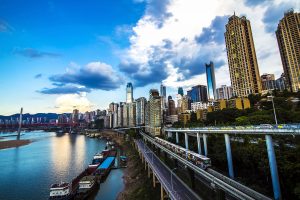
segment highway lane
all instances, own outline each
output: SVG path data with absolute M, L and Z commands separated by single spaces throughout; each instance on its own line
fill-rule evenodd
M 143 141 L 137 139 L 136 143 L 143 154 L 145 158 L 151 166 L 152 169 L 156 175 L 165 187 L 171 198 L 171 199 L 186 200 L 193 200 L 202 199 L 195 193 L 182 181 L 173 173 L 171 179 L 171 171 L 154 153 Z M 172 178 L 172 183 L 171 181 Z

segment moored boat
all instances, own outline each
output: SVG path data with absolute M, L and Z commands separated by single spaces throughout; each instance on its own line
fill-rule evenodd
M 106 178 L 106 177 L 109 173 L 111 169 L 114 164 L 115 160 L 115 157 L 108 156 L 103 162 L 95 171 L 93 174 L 95 175 L 98 182 L 100 182 Z
M 85 199 L 96 189 L 97 183 L 95 176 L 84 176 L 79 182 L 79 188 L 75 197 L 76 200 L 81 200 Z
M 60 183 L 59 183 L 51 185 L 50 192 L 49 200 L 68 200 L 73 198 L 74 197 L 74 193 L 72 189 L 72 185 L 70 183 L 62 182 Z

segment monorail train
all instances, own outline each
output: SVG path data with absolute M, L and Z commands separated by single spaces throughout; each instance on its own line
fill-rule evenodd
M 210 158 L 207 157 L 196 153 L 192 151 L 186 149 L 180 146 L 167 141 L 162 139 L 158 137 L 155 137 L 155 140 L 160 144 L 184 158 L 191 162 L 197 166 L 203 169 L 208 169 L 206 168 L 211 167 L 211 162 Z

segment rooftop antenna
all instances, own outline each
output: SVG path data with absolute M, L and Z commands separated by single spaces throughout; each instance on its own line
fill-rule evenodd
M 22 123 L 22 118 L 23 108 L 21 107 L 20 115 L 19 120 L 19 125 L 17 139 L 19 140 L 20 139 L 20 135 Z

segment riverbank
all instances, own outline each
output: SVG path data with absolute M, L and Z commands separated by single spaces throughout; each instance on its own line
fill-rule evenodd
M 102 136 L 111 138 L 114 142 L 118 144 L 123 152 L 128 158 L 127 166 L 124 170 L 123 180 L 125 185 L 124 189 L 118 196 L 117 200 L 133 200 L 137 199 L 150 200 L 160 199 L 160 191 L 158 187 L 154 188 L 152 186 L 152 181 L 147 178 L 147 174 L 140 160 L 137 152 L 129 141 L 125 141 L 123 135 L 117 137 L 117 133 L 112 131 L 107 130 L 107 131 L 101 133 Z
M 10 140 L 8 141 L 0 141 L 0 149 L 4 149 L 16 147 L 27 145 L 32 142 L 29 140 Z

